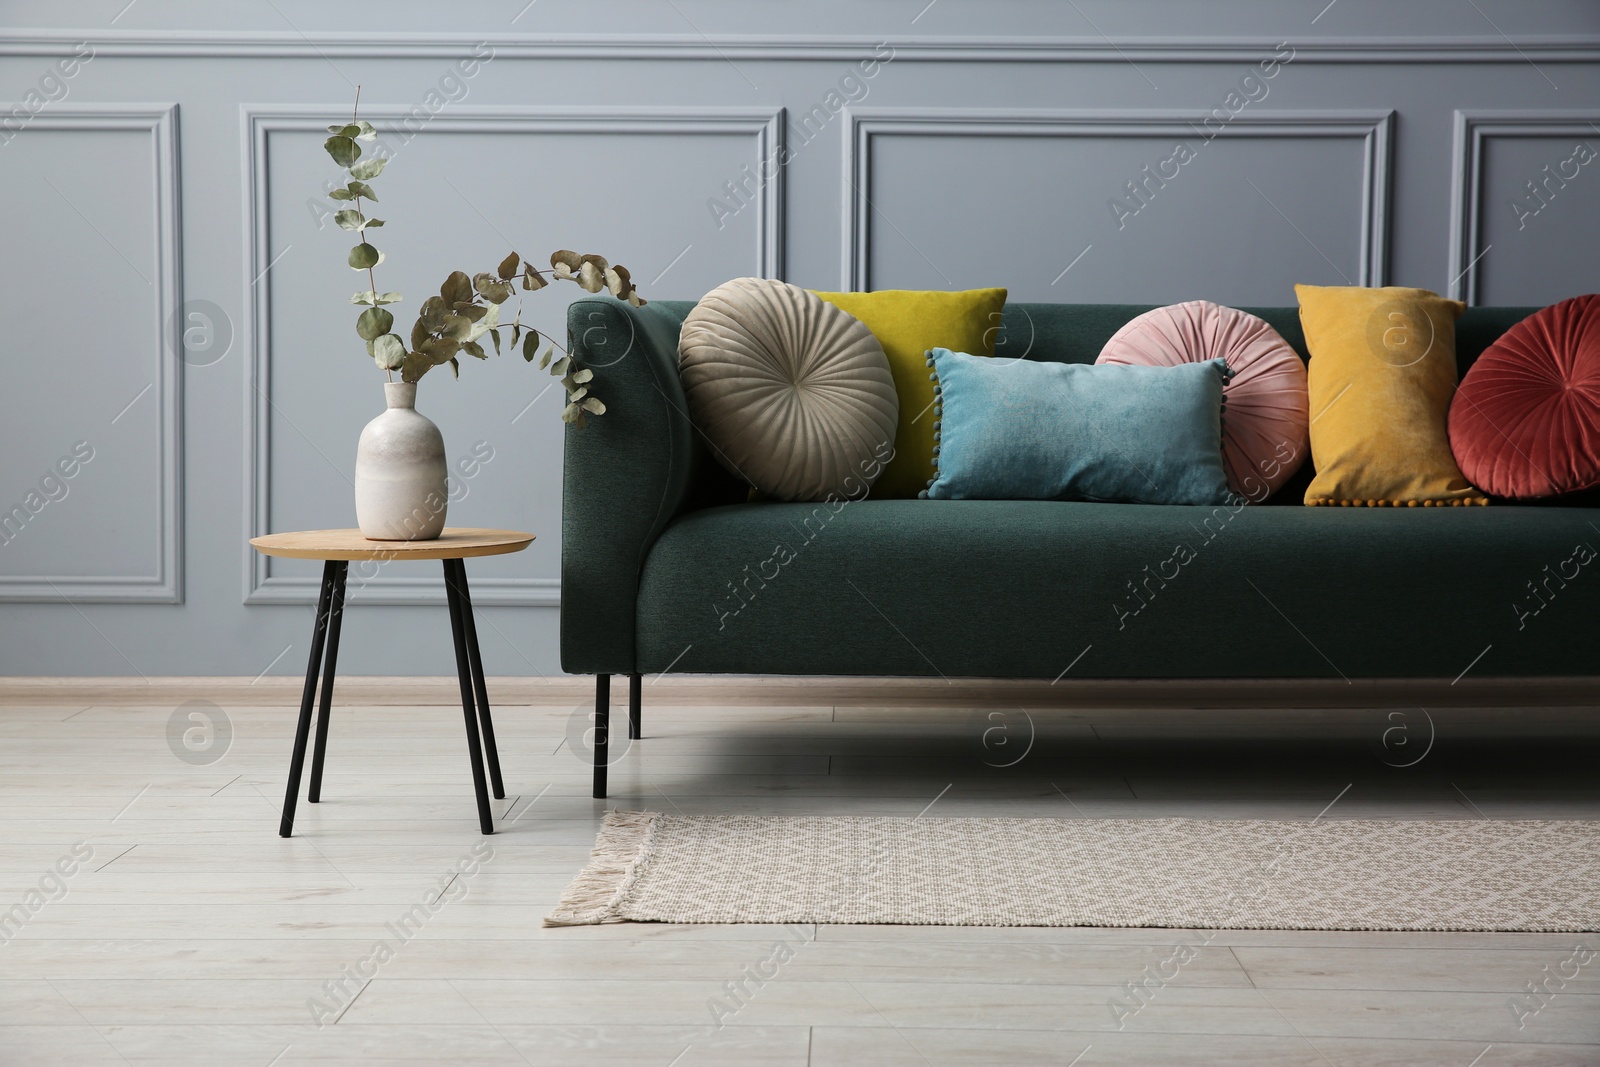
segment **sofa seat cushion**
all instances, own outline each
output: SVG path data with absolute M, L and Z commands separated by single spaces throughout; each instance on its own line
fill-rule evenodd
M 866 501 L 833 504 L 745 504 L 686 512 L 663 531 L 643 562 L 637 606 L 638 669 L 645 672 L 1053 678 L 1188 677 L 1429 677 L 1593 674 L 1599 653 L 1591 634 L 1600 599 L 1600 508 L 1333 509 L 1135 505 L 1042 501 Z

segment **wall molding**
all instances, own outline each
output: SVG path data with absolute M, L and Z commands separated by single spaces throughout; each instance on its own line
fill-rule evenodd
M 1140 137 L 1169 136 L 1194 139 L 1200 123 L 1211 115 L 1205 111 L 1083 111 L 968 109 L 887 108 L 881 109 L 846 109 L 841 210 L 842 234 L 841 288 L 850 291 L 870 289 L 871 189 L 872 139 L 877 136 L 907 134 L 959 137 L 1010 136 L 1042 137 Z M 1387 275 L 1388 225 L 1391 197 L 1394 114 L 1393 110 L 1319 111 L 1240 113 L 1216 135 L 1220 139 L 1240 138 L 1339 137 L 1360 138 L 1364 147 L 1360 261 L 1352 285 L 1383 286 Z
M 22 133 L 38 130 L 103 131 L 143 131 L 151 136 L 153 176 L 152 220 L 155 254 L 151 284 L 154 291 L 156 358 L 151 392 L 158 407 L 159 433 L 156 566 L 154 575 L 106 576 L 100 575 L 0 576 L 0 602 L 77 603 L 183 603 L 183 574 L 183 368 L 175 322 L 182 301 L 180 168 L 176 104 L 57 104 L 52 104 L 30 119 Z
M 1296 48 L 1296 63 L 1470 63 L 1593 62 L 1600 59 L 1600 35 L 1319 37 L 1217 37 L 939 36 L 823 37 L 771 34 L 718 35 L 682 34 L 489 34 L 385 32 L 120 31 L 49 29 L 9 29 L 0 45 L 0 56 L 63 55 L 85 42 L 99 55 L 151 58 L 458 58 L 492 37 L 495 57 L 540 59 L 807 60 L 854 61 L 868 56 L 881 44 L 894 49 L 894 61 L 1032 62 L 1253 63 L 1285 41 Z
M 1482 189 L 1484 141 L 1495 136 L 1600 138 L 1600 110 L 1455 110 L 1454 115 L 1448 269 L 1451 280 L 1446 296 L 1472 304 L 1477 303 L 1479 287 L 1478 265 L 1487 249 L 1479 249 L 1483 214 Z
M 269 532 L 270 512 L 271 343 L 270 328 L 272 250 L 268 246 L 269 134 L 281 131 L 324 131 L 330 112 L 328 107 L 242 104 L 245 292 L 242 341 L 245 364 L 244 431 L 245 539 Z M 428 119 L 426 131 L 513 134 L 571 132 L 602 135 L 681 133 L 754 137 L 754 164 L 783 159 L 786 118 L 784 108 L 557 108 L 537 107 L 454 108 Z M 784 166 L 777 166 L 756 196 L 756 264 L 762 277 L 783 277 Z M 349 598 L 352 604 L 432 605 L 445 603 L 442 578 L 377 575 L 366 579 L 352 567 Z M 244 546 L 244 604 L 314 604 L 320 583 L 316 577 L 271 576 L 267 558 Z M 483 578 L 473 580 L 473 599 L 478 605 L 551 607 L 560 605 L 559 578 Z M 364 108 L 362 117 L 379 124 L 405 119 L 411 112 L 401 105 Z

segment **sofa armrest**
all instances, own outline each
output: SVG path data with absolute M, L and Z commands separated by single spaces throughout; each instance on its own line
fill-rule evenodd
M 636 606 L 640 568 L 659 531 L 685 506 L 694 483 L 698 447 L 677 370 L 677 344 L 683 316 L 679 309 L 648 304 L 640 309 L 606 297 L 574 301 L 568 312 L 569 349 L 577 366 L 594 371 L 592 390 L 606 405 L 606 414 L 588 419 L 584 428 L 566 427 L 564 447 L 561 590 L 561 667 L 569 673 L 631 673 L 636 667 Z

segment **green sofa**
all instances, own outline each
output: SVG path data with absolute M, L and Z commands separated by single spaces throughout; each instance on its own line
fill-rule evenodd
M 1600 507 L 1495 505 L 1469 508 L 1309 508 L 1300 504 L 1311 464 L 1266 504 L 1242 509 L 1034 501 L 865 500 L 835 504 L 749 503 L 746 489 L 720 467 L 691 423 L 676 368 L 678 329 L 693 303 L 660 301 L 638 310 L 604 298 L 575 302 L 568 321 L 575 360 L 591 369 L 608 413 L 565 435 L 560 662 L 568 673 L 597 674 L 597 733 L 604 744 L 610 674 L 631 675 L 630 736 L 639 736 L 639 675 L 654 672 L 1012 678 L 1160 679 L 1181 678 L 1455 678 L 1461 675 L 1584 676 L 1600 674 L 1594 621 L 1600 601 L 1600 562 L 1584 563 L 1600 545 Z M 996 355 L 1090 363 L 1113 332 L 1147 305 L 1008 304 Z M 1534 308 L 1470 308 L 1457 325 L 1460 371 L 1502 332 Z M 1297 308 L 1247 308 L 1269 322 L 1305 357 Z M 604 753 L 596 761 L 596 796 L 604 795 Z

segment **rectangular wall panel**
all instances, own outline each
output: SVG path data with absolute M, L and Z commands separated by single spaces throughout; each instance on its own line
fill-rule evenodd
M 1381 285 L 1385 274 L 1391 112 L 1277 112 L 1239 115 L 1224 123 L 1200 113 L 897 110 L 853 111 L 846 134 L 842 269 L 845 288 L 967 288 L 1010 282 L 1012 300 L 1132 303 L 1162 303 L 1201 298 L 1234 304 L 1292 305 L 1294 284 Z
M 1451 296 L 1471 304 L 1542 305 L 1563 298 L 1600 290 L 1600 257 L 1595 256 L 1595 235 L 1600 233 L 1600 111 L 1456 111 L 1450 248 Z
M 0 149 L 6 195 L 0 214 L 6 253 L 0 257 L 0 285 L 9 307 L 4 348 L 11 380 L 26 372 L 27 388 L 0 390 L 4 446 L 0 451 L 0 601 L 177 603 L 182 600 L 181 299 L 176 105 L 80 105 L 56 104 L 31 117 Z

